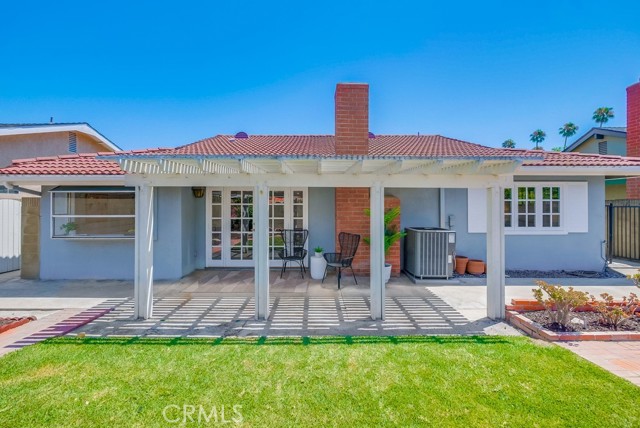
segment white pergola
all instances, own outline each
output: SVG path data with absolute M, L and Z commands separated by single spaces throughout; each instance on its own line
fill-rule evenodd
M 283 156 L 277 157 L 255 156 L 175 155 L 151 155 L 129 154 L 116 156 L 117 162 L 126 173 L 125 184 L 136 188 L 135 283 L 135 315 L 140 318 L 151 318 L 153 310 L 153 233 L 154 213 L 153 207 L 154 187 L 233 186 L 249 186 L 254 188 L 254 234 L 253 249 L 255 268 L 255 318 L 263 320 L 269 317 L 269 266 L 268 227 L 269 211 L 268 200 L 269 188 L 298 186 L 309 187 L 366 187 L 370 189 L 370 235 L 370 286 L 371 318 L 376 321 L 385 319 L 384 246 L 384 187 L 417 188 L 486 188 L 487 208 L 487 316 L 492 319 L 503 319 L 505 314 L 504 231 L 501 201 L 502 188 L 512 185 L 514 172 L 526 158 L 514 157 L 450 157 L 434 158 L 345 156 L 327 158 L 307 156 Z M 542 160 L 529 156 L 525 160 Z M 114 160 L 113 155 L 102 159 Z

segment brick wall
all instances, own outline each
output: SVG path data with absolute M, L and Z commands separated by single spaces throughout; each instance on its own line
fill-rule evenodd
M 634 157 L 640 157 L 640 82 L 627 87 L 627 156 Z M 627 199 L 640 199 L 640 178 L 627 179 Z
M 345 83 L 340 83 L 336 85 L 335 100 L 335 130 L 336 154 L 341 155 L 368 155 L 368 139 L 369 123 L 368 119 L 369 103 L 368 96 L 369 92 L 369 88 L 368 84 Z
M 41 198 L 29 197 L 23 197 L 21 206 L 22 212 L 21 229 L 22 227 L 21 250 L 21 277 L 25 279 L 38 279 L 40 275 L 40 204 Z
M 368 276 L 370 272 L 370 252 L 369 245 L 363 242 L 363 237 L 370 237 L 370 218 L 365 213 L 365 209 L 370 207 L 369 188 L 336 188 L 335 192 L 336 206 L 336 250 L 339 250 L 338 234 L 341 232 L 355 233 L 361 235 L 361 241 L 353 265 L 354 271 L 359 275 L 364 275 Z M 396 242 L 391 248 L 389 254 L 386 259 L 388 263 L 392 263 L 392 276 L 398 276 L 400 272 L 400 242 Z M 392 196 L 385 196 L 385 212 L 389 209 L 400 205 L 400 200 Z M 394 220 L 393 224 L 399 231 L 400 223 L 400 216 Z

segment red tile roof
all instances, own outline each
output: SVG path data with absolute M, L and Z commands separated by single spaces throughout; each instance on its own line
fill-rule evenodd
M 235 138 L 229 135 L 219 135 L 173 149 L 154 149 L 106 153 L 71 155 L 43 158 L 16 160 L 12 165 L 0 169 L 0 174 L 15 175 L 120 175 L 124 174 L 116 162 L 103 159 L 109 156 L 128 155 L 169 155 L 268 156 L 296 156 L 329 157 L 335 156 L 335 140 L 333 136 L 278 136 L 254 135 L 247 138 Z M 410 135 L 379 135 L 369 140 L 369 156 L 443 157 L 512 157 L 517 159 L 530 158 L 523 166 L 590 167 L 618 167 L 631 166 L 640 167 L 640 158 L 628 158 L 593 154 L 548 152 L 533 150 L 493 148 L 437 135 L 414 136 Z M 102 159 L 96 159 L 99 154 Z
M 180 154 L 225 155 L 282 156 L 291 155 L 308 156 L 335 156 L 335 144 L 333 136 L 316 136 L 302 135 L 298 136 L 288 135 L 252 135 L 247 138 L 236 138 L 230 135 L 217 135 L 217 136 L 201 140 L 194 143 L 176 148 L 175 153 Z
M 97 156 L 113 156 L 121 154 L 150 153 L 165 153 L 173 149 L 149 149 L 147 150 L 140 150 L 116 152 L 86 153 L 33 158 L 27 159 L 20 159 L 14 160 L 12 164 L 4 168 L 0 168 L 0 174 L 13 175 L 124 175 L 124 172 L 115 161 L 96 159 Z

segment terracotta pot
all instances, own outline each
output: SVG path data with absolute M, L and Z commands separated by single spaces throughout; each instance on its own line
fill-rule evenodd
M 469 261 L 468 257 L 462 256 L 456 256 L 455 259 L 455 272 L 461 275 L 465 274 L 468 261 Z
M 481 260 L 470 259 L 467 264 L 467 272 L 470 274 L 475 275 L 479 275 L 484 273 L 485 269 L 485 263 Z

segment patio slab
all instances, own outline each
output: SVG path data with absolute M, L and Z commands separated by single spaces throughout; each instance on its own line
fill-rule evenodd
M 114 311 L 70 333 L 74 335 L 82 333 L 91 337 L 128 336 L 157 337 L 228 337 L 265 336 L 396 335 L 477 335 L 492 334 L 519 335 L 518 331 L 503 323 L 485 319 L 469 320 L 435 294 L 424 288 L 420 296 L 386 297 L 386 320 L 374 321 L 369 318 L 369 297 L 344 295 L 326 296 L 280 296 L 271 298 L 271 312 L 268 321 L 254 320 L 254 301 L 252 297 L 222 295 L 193 297 L 168 296 L 155 299 L 153 318 L 146 320 L 133 320 L 133 303 L 131 299 L 105 301 L 100 307 L 115 306 Z

